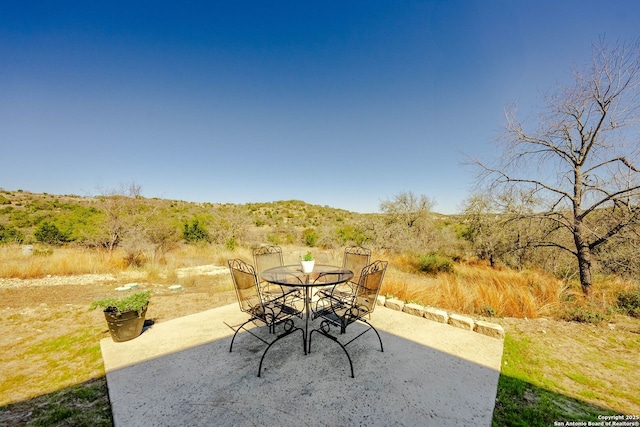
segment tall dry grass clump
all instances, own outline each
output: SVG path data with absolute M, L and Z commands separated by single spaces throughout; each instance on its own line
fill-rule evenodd
M 21 246 L 0 246 L 0 278 L 34 279 L 49 276 L 65 276 L 87 274 L 115 274 L 132 268 L 148 273 L 150 277 L 165 276 L 178 268 L 209 264 L 226 266 L 227 259 L 234 258 L 252 259 L 251 249 L 239 248 L 232 250 L 212 245 L 191 245 L 183 244 L 162 258 L 162 262 L 157 262 L 151 253 L 146 254 L 146 261 L 141 267 L 131 267 L 126 260 L 126 253 L 118 248 L 110 253 L 106 250 L 92 249 L 77 247 L 64 247 L 34 246 L 32 251 L 26 253 Z
M 240 258 L 248 260 L 252 258 L 251 249 L 240 247 L 230 250 L 224 246 L 205 244 L 200 245 L 196 244 L 182 244 L 166 256 L 166 264 L 167 268 L 179 268 L 210 264 L 220 266 L 227 266 L 227 259 L 236 258 Z
M 435 276 L 417 275 L 393 269 L 388 272 L 381 292 L 385 295 L 394 296 L 402 300 L 440 308 L 455 312 L 485 316 L 532 318 L 553 314 L 559 307 L 566 287 L 563 282 L 543 272 L 502 270 L 483 265 L 456 264 L 454 273 L 442 273 Z M 398 264 L 403 268 L 407 266 L 406 262 Z
M 464 295 L 464 307 L 466 311 L 489 316 L 510 317 L 526 317 L 533 318 L 554 313 L 560 306 L 566 286 L 563 282 L 548 274 L 537 271 L 527 271 L 497 270 L 488 266 L 478 265 L 457 265 L 455 276 L 445 276 L 445 281 L 450 282 L 444 289 L 453 288 L 461 288 L 462 292 L 456 291 L 455 296 Z M 441 301 L 449 305 L 455 304 L 456 299 L 449 298 L 446 292 L 441 295 Z
M 80 248 L 64 248 L 34 247 L 32 253 L 24 253 L 22 247 L 16 246 L 8 246 L 0 248 L 0 277 L 7 278 L 31 279 L 44 277 L 48 275 L 63 276 L 82 274 L 110 273 L 119 268 L 104 251 L 100 251 Z

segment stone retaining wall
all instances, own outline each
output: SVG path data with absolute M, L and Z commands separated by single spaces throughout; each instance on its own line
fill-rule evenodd
M 379 296 L 377 303 L 391 309 L 400 311 L 430 320 L 451 325 L 452 326 L 475 332 L 498 339 L 504 339 L 505 335 L 504 328 L 500 325 L 480 320 L 475 320 L 470 317 L 453 313 L 449 313 L 444 310 L 431 307 L 427 307 L 413 303 L 409 303 L 396 299 L 388 299 L 383 296 Z

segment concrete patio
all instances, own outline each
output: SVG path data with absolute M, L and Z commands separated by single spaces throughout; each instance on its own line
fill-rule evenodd
M 297 333 L 284 338 L 272 347 L 265 358 L 261 378 L 257 377 L 258 363 L 266 346 L 246 332 L 238 334 L 231 354 L 229 348 L 233 332 L 225 323 L 238 324 L 247 319 L 236 303 L 154 325 L 133 341 L 115 343 L 109 338 L 102 339 L 101 344 L 115 426 L 132 426 L 338 426 L 359 425 L 382 426 L 489 426 L 492 419 L 504 341 L 384 307 L 377 307 L 371 322 L 380 332 L 384 345 L 383 353 L 374 332 L 369 331 L 347 347 L 354 363 L 355 379 L 350 377 L 348 360 L 338 345 L 327 338 L 314 334 L 311 354 L 303 355 L 301 334 Z

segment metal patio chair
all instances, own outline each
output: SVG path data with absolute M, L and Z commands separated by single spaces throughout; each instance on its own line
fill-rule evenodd
M 344 253 L 342 267 L 346 269 L 351 270 L 354 274 L 353 278 L 348 282 L 338 285 L 334 288 L 330 289 L 319 290 L 320 296 L 328 296 L 330 295 L 336 298 L 348 299 L 353 293 L 357 285 L 362 269 L 370 263 L 371 251 L 370 249 L 359 246 L 351 246 L 345 248 Z
M 352 379 L 354 375 L 354 370 L 352 360 L 345 347 L 371 329 L 376 333 L 380 344 L 381 351 L 384 351 L 381 338 L 377 330 L 366 319 L 374 310 L 388 262 L 378 260 L 364 267 L 361 272 L 356 288 L 348 299 L 326 295 L 320 298 L 316 303 L 316 309 L 314 313 L 314 318 L 322 318 L 320 327 L 312 330 L 309 335 L 309 352 L 311 348 L 312 335 L 316 332 L 339 344 L 347 356 L 350 364 Z M 339 328 L 339 335 L 345 334 L 349 325 L 356 322 L 363 323 L 368 327 L 345 343 L 340 342 L 339 338 L 333 333 L 332 329 Z
M 239 259 L 230 259 L 228 263 L 241 312 L 246 312 L 250 317 L 247 321 L 237 326 L 230 326 L 234 331 L 229 351 L 232 351 L 234 341 L 239 331 L 244 330 L 264 343 L 268 345 L 261 357 L 258 372 L 260 378 L 263 361 L 268 351 L 274 343 L 300 329 L 303 336 L 303 349 L 306 356 L 306 340 L 303 328 L 295 327 L 291 316 L 299 316 L 303 315 L 297 308 L 286 303 L 285 296 L 266 301 L 262 297 L 254 267 Z M 258 326 L 262 324 L 267 326 L 269 336 L 275 334 L 275 338 L 270 340 L 255 333 L 252 329 L 246 327 L 250 322 Z M 279 325 L 283 325 L 283 332 L 277 334 L 276 330 Z
M 300 297 L 298 290 L 291 288 L 286 289 L 281 286 L 273 284 L 263 280 L 261 277 L 261 273 L 268 269 L 276 267 L 283 266 L 283 259 L 282 250 L 280 246 L 269 245 L 271 246 L 262 246 L 253 250 L 253 256 L 258 282 L 264 299 L 269 300 L 280 297 L 285 294 L 288 294 L 293 297 Z

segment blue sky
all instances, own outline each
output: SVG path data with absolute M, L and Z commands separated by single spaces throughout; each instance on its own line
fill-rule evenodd
M 503 125 L 503 108 L 517 103 L 523 116 L 542 103 L 541 94 L 570 79 L 571 68 L 589 63 L 592 44 L 603 36 L 609 41 L 630 41 L 640 37 L 640 1 L 492 1 L 388 1 L 64 2 L 0 1 L 0 189 L 95 196 L 135 181 L 145 196 L 201 202 L 244 203 L 295 199 L 360 212 L 377 212 L 380 202 L 406 190 L 435 199 L 435 212 L 456 213 L 474 185 L 475 171 L 464 164 L 466 156 L 488 159 L 496 155 L 493 144 Z

